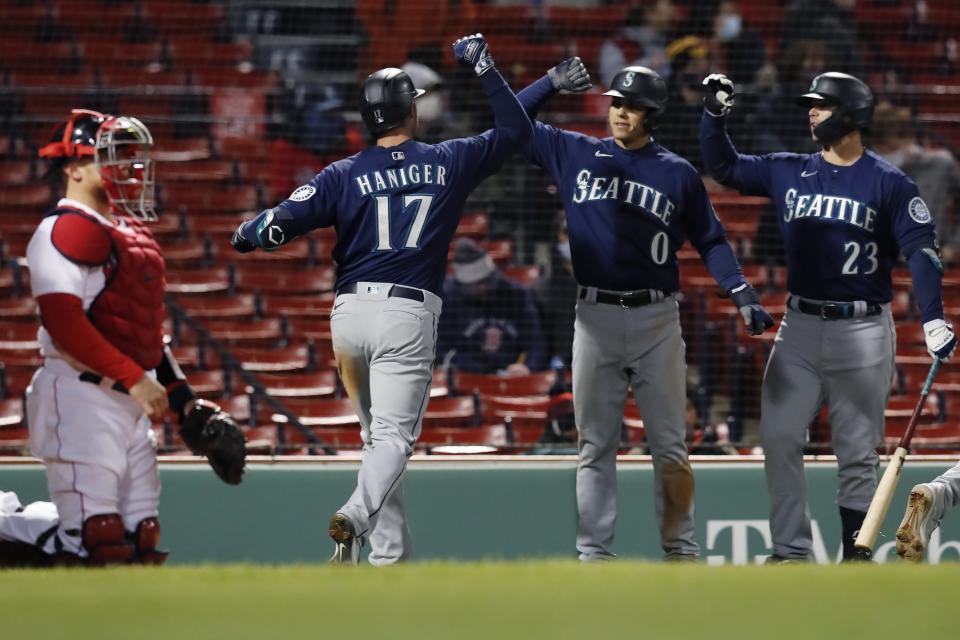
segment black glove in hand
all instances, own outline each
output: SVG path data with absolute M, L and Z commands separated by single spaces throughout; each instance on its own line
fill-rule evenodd
M 548 76 L 554 89 L 559 91 L 564 90 L 572 92 L 583 92 L 589 90 L 592 86 L 591 78 L 585 66 L 579 57 L 576 57 L 565 60 L 547 71 Z
M 760 303 L 759 295 L 749 283 L 743 283 L 729 292 L 731 300 L 738 309 L 745 323 L 747 332 L 751 336 L 761 335 L 765 330 L 774 326 L 773 319 Z
M 238 252 L 243 253 L 252 252 L 258 247 L 250 242 L 242 235 L 242 231 L 246 223 L 242 223 L 234 233 L 230 241 L 231 246 Z
M 196 401 L 182 419 L 179 433 L 185 444 L 197 455 L 204 455 L 215 472 L 224 482 L 234 485 L 241 483 L 244 471 L 246 454 L 245 439 L 242 431 L 231 416 L 214 403 L 202 399 Z
M 722 116 L 727 114 L 734 103 L 735 89 L 733 82 L 723 74 L 712 74 L 703 79 L 702 83 L 703 87 L 703 102 L 704 108 L 712 114 L 718 116 Z
M 455 41 L 452 46 L 455 58 L 463 64 L 474 68 L 475 72 L 479 77 L 494 67 L 494 60 L 490 54 L 489 49 L 482 34 L 479 33 L 463 37 Z

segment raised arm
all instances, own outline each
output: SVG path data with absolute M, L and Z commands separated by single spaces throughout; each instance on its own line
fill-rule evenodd
M 514 143 L 525 143 L 532 134 L 532 124 L 510 88 L 497 70 L 484 37 L 479 33 L 458 39 L 453 44 L 454 56 L 460 63 L 473 68 L 490 100 L 496 126 L 502 135 Z
M 592 86 L 590 76 L 585 66 L 579 57 L 575 57 L 563 61 L 547 71 L 545 75 L 518 93 L 517 96 L 530 118 L 534 119 L 545 102 L 556 93 L 562 90 L 579 93 L 589 90 Z
M 769 195 L 769 162 L 765 157 L 739 154 L 726 132 L 726 117 L 734 103 L 735 92 L 733 82 L 722 74 L 712 74 L 703 80 L 704 94 L 703 98 L 704 110 L 701 120 L 699 135 L 704 166 L 709 174 L 720 183 L 751 195 Z

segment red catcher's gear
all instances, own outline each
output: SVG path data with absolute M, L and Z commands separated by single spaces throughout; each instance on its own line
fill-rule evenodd
M 54 246 L 71 261 L 87 266 L 102 264 L 106 278 L 105 286 L 87 311 L 91 321 L 109 342 L 144 369 L 155 369 L 162 359 L 164 310 L 165 265 L 160 249 L 146 225 L 133 218 L 119 217 L 126 225 L 107 227 L 90 215 L 77 209 L 63 207 L 50 214 L 59 216 L 51 235 Z M 111 250 L 104 251 L 107 241 Z

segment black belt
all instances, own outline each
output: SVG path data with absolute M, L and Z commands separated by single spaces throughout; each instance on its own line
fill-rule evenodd
M 600 291 L 596 292 L 596 303 L 615 305 L 627 308 L 638 307 L 661 301 L 667 297 L 665 295 L 657 297 L 659 293 L 652 290 L 642 290 L 640 291 L 623 293 L 623 294 L 608 293 Z M 581 288 L 579 295 L 579 299 L 587 299 L 587 288 Z
M 386 297 L 398 297 L 417 301 L 423 303 L 425 300 L 424 292 L 418 289 L 399 285 L 392 285 Z M 340 288 L 337 292 L 338 295 L 343 294 L 353 294 L 357 293 L 357 283 L 353 283 Z
M 865 317 L 878 315 L 882 313 L 882 305 L 875 303 L 866 303 L 866 312 L 861 316 L 855 316 L 856 308 L 855 304 L 850 302 L 844 303 L 836 303 L 832 302 L 822 303 L 818 303 L 810 302 L 798 297 L 794 297 L 797 303 L 797 309 L 803 313 L 811 315 L 817 316 L 824 320 L 828 320 L 851 319 L 857 317 Z
M 79 380 L 97 385 L 100 385 L 104 378 L 105 377 L 88 371 L 79 374 Z M 126 394 L 128 394 L 128 392 L 121 382 L 117 381 L 109 388 L 115 391 Z

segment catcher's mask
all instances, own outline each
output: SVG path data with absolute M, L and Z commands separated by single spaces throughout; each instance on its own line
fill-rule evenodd
M 112 207 L 135 218 L 146 221 L 156 220 L 154 167 L 148 153 L 153 145 L 153 137 L 144 124 L 136 118 L 125 116 L 114 116 L 88 110 L 78 109 L 72 111 L 69 118 L 55 127 L 51 142 L 40 149 L 39 156 L 54 160 L 54 166 L 59 166 L 68 161 L 92 156 Z

